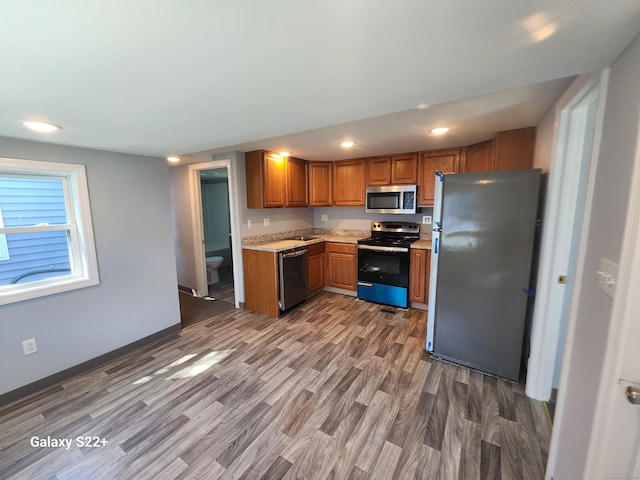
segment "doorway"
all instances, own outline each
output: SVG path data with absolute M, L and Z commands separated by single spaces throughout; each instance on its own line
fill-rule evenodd
M 572 316 L 575 309 L 573 293 L 579 291 L 583 267 L 595 177 L 608 75 L 608 70 L 598 74 L 586 75 L 576 80 L 557 103 L 555 140 L 548 196 L 543 231 L 531 344 L 531 352 L 528 364 L 526 391 L 527 396 L 548 402 L 554 390 L 561 390 L 563 360 L 571 346 L 575 321 Z M 560 402 L 563 395 L 560 391 L 557 398 Z
M 230 303 L 236 308 L 240 307 L 240 292 L 242 288 L 242 277 L 241 244 L 236 186 L 236 173 L 230 160 L 219 160 L 189 165 L 189 172 L 194 250 L 194 260 L 196 283 L 196 294 L 202 298 L 210 297 L 223 300 Z M 216 272 L 211 264 L 214 256 L 221 258 Z M 209 267 L 206 263 L 209 256 Z
M 199 170 L 200 182 L 202 218 L 205 255 L 205 265 L 208 288 L 206 294 L 218 300 L 235 303 L 233 276 L 233 264 L 229 200 L 229 189 L 227 169 L 223 168 Z

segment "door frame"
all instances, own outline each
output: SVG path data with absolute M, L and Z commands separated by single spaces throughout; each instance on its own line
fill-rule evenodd
M 230 159 L 222 159 L 189 165 L 189 176 L 191 187 L 191 204 L 194 250 L 194 257 L 196 277 L 196 291 L 201 296 L 207 296 L 208 290 L 206 267 L 206 254 L 204 244 L 204 229 L 202 215 L 202 203 L 200 179 L 200 171 L 222 168 L 226 168 L 228 179 L 229 208 L 234 286 L 234 303 L 236 308 L 240 308 L 239 286 L 242 280 L 238 278 L 242 269 L 240 228 L 238 210 L 238 205 L 236 201 L 235 188 L 236 182 L 235 173 Z
M 556 103 L 553 156 L 549 176 L 549 187 L 543 229 L 536 297 L 531 336 L 531 345 L 526 384 L 526 393 L 529 397 L 547 401 L 551 396 L 556 362 L 563 361 L 558 400 L 559 407 L 562 400 L 562 386 L 566 368 L 564 359 L 570 358 L 576 325 L 577 299 L 584 267 L 587 235 L 589 228 L 609 73 L 608 69 L 601 72 L 579 76 Z M 574 272 L 568 272 L 574 237 L 574 225 L 566 222 L 566 210 L 563 206 L 563 199 L 578 197 L 581 188 L 585 188 L 584 204 L 575 206 L 580 210 L 569 213 L 582 215 L 582 222 L 577 243 L 577 253 Z M 585 125 L 588 117 L 588 107 L 593 101 L 597 102 L 591 151 L 588 160 L 583 159 L 584 131 L 580 132 L 580 127 Z M 585 161 L 589 162 L 586 178 L 586 185 L 571 181 L 575 176 L 575 165 Z M 558 358 L 558 344 L 563 326 L 563 318 L 566 318 L 566 328 L 563 359 Z M 556 281 L 558 275 L 572 275 L 574 283 L 570 291 Z M 556 421 L 561 421 L 561 409 L 557 408 Z M 570 308 L 566 312 L 567 301 Z
M 602 478 L 605 466 L 604 445 L 611 437 L 612 420 L 614 413 L 615 396 L 624 394 L 622 388 L 618 384 L 622 373 L 626 335 L 631 322 L 637 322 L 640 315 L 640 302 L 635 298 L 640 290 L 640 249 L 637 244 L 640 240 L 640 127 L 637 134 L 636 149 L 631 186 L 619 265 L 619 269 L 602 371 L 596 392 L 597 396 L 596 411 L 603 413 L 595 418 L 590 440 L 585 472 L 592 472 L 592 478 Z

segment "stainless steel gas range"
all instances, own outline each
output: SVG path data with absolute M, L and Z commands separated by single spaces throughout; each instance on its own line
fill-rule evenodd
M 409 276 L 410 248 L 411 244 L 419 239 L 420 229 L 418 223 L 398 222 L 373 222 L 370 237 L 358 241 L 358 277 L 357 294 L 359 299 L 405 308 L 409 306 Z

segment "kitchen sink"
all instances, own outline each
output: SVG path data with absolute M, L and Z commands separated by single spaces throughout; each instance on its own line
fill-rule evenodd
M 289 240 L 306 241 L 314 240 L 320 237 L 310 236 L 296 236 L 294 237 L 290 237 L 285 240 Z

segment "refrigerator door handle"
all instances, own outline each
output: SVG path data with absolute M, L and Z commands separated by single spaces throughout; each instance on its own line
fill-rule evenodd
M 436 237 L 435 242 L 434 254 L 438 254 L 438 248 L 439 238 L 437 238 Z

